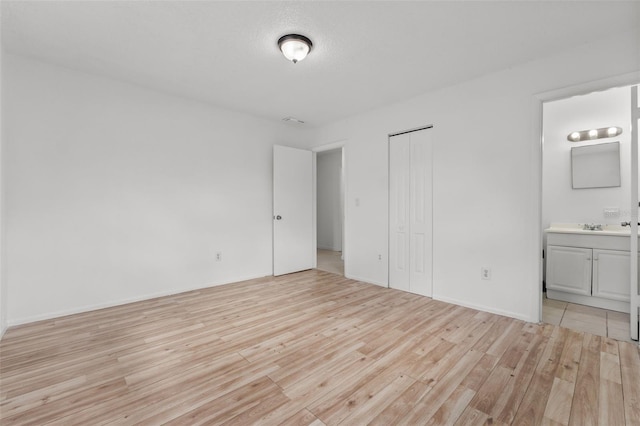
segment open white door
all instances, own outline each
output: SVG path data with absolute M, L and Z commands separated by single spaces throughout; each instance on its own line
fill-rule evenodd
M 296 272 L 313 268 L 316 255 L 316 250 L 314 246 L 313 201 L 313 153 L 309 151 L 276 145 L 274 149 L 273 176 L 273 271 L 275 276 Z
M 639 188 L 638 157 L 638 126 L 640 123 L 640 106 L 638 102 L 638 86 L 631 87 L 631 122 L 632 126 L 631 139 L 631 211 L 630 266 L 630 337 L 637 341 L 639 337 L 639 326 L 640 290 L 638 280 L 638 238 L 634 236 L 638 236 L 638 205 L 639 201 L 638 192 Z

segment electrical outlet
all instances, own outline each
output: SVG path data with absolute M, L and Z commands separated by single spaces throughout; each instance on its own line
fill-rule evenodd
M 217 262 L 222 261 L 222 252 L 216 252 L 215 258 Z
M 491 269 L 487 267 L 481 267 L 481 278 L 484 280 L 490 280 L 491 278 Z
M 611 218 L 616 218 L 620 217 L 620 209 L 617 207 L 607 207 L 609 208 L 604 208 L 603 213 L 604 213 L 604 217 Z
M 380 253 L 378 256 L 378 260 L 381 261 L 382 260 L 382 256 Z

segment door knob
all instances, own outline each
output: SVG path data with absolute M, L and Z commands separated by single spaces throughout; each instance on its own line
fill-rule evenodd
M 278 215 L 276 216 L 276 220 L 281 220 L 282 218 L 282 216 Z

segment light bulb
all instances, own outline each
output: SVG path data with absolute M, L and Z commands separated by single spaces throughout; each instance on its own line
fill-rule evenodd
M 578 132 L 572 132 L 570 136 L 571 140 L 575 141 L 579 141 L 580 139 L 580 133 Z
M 610 127 L 607 129 L 607 133 L 609 137 L 612 137 L 617 135 L 618 133 L 618 128 L 616 127 Z
M 593 139 L 597 138 L 598 134 L 598 130 L 594 129 L 590 130 L 589 130 L 588 134 L 591 139 Z

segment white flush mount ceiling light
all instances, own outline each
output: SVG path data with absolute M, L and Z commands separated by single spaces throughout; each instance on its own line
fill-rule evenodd
M 281 37 L 278 41 L 278 45 L 281 51 L 286 58 L 294 63 L 296 63 L 304 59 L 308 55 L 311 50 L 313 45 L 310 39 L 302 35 L 294 34 L 289 34 Z

